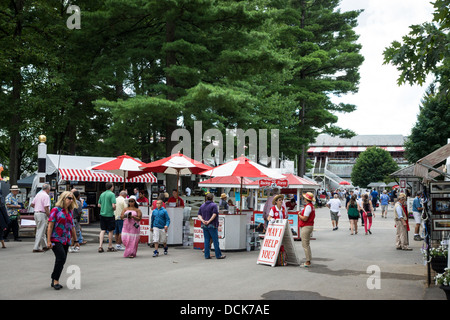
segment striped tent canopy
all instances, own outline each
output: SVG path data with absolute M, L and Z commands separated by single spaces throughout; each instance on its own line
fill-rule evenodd
M 122 176 L 112 173 L 104 171 L 97 170 L 79 169 L 63 169 L 59 168 L 59 174 L 60 180 L 71 181 L 76 181 L 99 182 L 124 182 L 124 178 Z M 127 178 L 125 182 L 136 183 L 153 183 L 158 182 L 156 178 L 151 172 L 131 178 Z

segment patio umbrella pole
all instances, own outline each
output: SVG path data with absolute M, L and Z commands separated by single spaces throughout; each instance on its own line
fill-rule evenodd
M 242 214 L 242 189 L 243 181 L 243 177 L 241 177 L 240 192 L 240 210 L 239 214 Z
M 180 170 L 182 169 L 177 169 L 177 196 L 178 194 L 177 203 L 177 207 L 179 203 L 179 196 L 180 198 L 179 189 L 179 182 Z

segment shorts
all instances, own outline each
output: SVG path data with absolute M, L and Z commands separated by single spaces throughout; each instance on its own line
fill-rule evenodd
M 100 228 L 101 230 L 110 231 L 114 231 L 115 229 L 115 218 L 114 216 L 110 217 L 105 217 L 100 215 Z
M 153 242 L 156 243 L 161 243 L 166 244 L 167 242 L 167 235 L 164 229 L 160 229 L 155 227 L 153 227 Z
M 335 212 L 336 211 L 331 211 L 330 209 L 330 214 L 332 222 L 333 221 L 338 221 L 339 219 L 339 211 Z
M 115 228 L 114 233 L 117 234 L 121 234 L 122 232 L 123 225 L 124 221 L 122 220 L 115 220 Z
M 381 208 L 382 212 L 389 210 L 388 209 L 388 205 L 381 205 Z
M 418 212 L 413 212 L 414 219 L 416 224 L 421 224 L 422 222 L 422 213 Z

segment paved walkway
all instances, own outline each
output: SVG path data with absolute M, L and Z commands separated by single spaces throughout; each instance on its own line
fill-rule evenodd
M 97 253 L 99 226 L 93 225 L 84 228 L 85 237 L 88 241 L 79 252 L 69 254 L 61 279 L 64 289 L 57 291 L 50 287 L 50 276 L 55 258 L 51 251 L 44 253 L 32 253 L 33 238 L 24 238 L 22 242 L 7 241 L 7 249 L 0 249 L 0 258 L 2 262 L 2 274 L 0 278 L 0 299 L 120 299 L 219 300 L 321 299 L 390 300 L 445 300 L 445 293 L 435 286 L 427 287 L 427 274 L 420 249 L 424 243 L 410 240 L 413 251 L 408 252 L 395 250 L 395 230 L 391 210 L 389 219 L 382 219 L 377 215 L 373 220 L 372 235 L 365 235 L 362 227 L 356 235 L 350 235 L 348 217 L 343 214 L 337 231 L 332 231 L 328 208 L 318 209 L 312 244 L 313 267 L 305 269 L 296 266 L 274 267 L 256 264 L 259 251 L 226 252 L 227 258 L 223 260 L 204 260 L 201 251 L 188 247 L 170 247 L 168 256 L 152 257 L 152 249 L 145 244 L 140 244 L 136 259 L 124 259 L 123 252 L 107 253 Z M 304 254 L 299 240 L 294 244 L 300 261 L 304 261 Z M 69 288 L 75 284 L 80 288 Z

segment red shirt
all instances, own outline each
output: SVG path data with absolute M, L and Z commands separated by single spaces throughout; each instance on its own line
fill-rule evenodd
M 167 202 L 170 203 L 177 203 L 176 208 L 177 207 L 184 207 L 184 203 L 183 198 L 182 200 L 179 196 L 178 198 L 178 202 L 177 202 L 177 198 L 176 200 L 173 196 L 169 198 Z M 169 207 L 171 207 L 170 204 Z
M 147 203 L 148 205 L 149 201 L 146 197 L 143 197 L 136 200 L 138 201 L 136 202 L 141 203 Z

